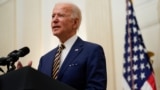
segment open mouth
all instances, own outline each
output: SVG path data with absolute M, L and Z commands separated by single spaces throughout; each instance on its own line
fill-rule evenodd
M 51 28 L 56 29 L 60 28 L 60 26 L 54 26 Z

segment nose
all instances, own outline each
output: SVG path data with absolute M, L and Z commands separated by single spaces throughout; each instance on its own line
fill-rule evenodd
M 58 21 L 58 16 L 56 14 L 53 18 L 52 16 L 52 23 L 57 23 Z

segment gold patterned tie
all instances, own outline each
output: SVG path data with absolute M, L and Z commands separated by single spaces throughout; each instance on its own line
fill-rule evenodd
M 52 77 L 55 79 L 57 79 L 57 75 L 60 68 L 60 59 L 62 50 L 66 47 L 62 44 L 58 47 L 60 48 L 58 49 L 54 59 L 53 69 L 52 73 Z

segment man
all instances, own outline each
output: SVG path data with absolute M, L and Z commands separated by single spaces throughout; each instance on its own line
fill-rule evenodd
M 57 4 L 56 4 L 54 8 L 53 7 L 51 26 L 53 35 L 57 37 L 59 40 L 60 44 L 64 44 L 64 48 L 61 53 L 60 64 L 60 65 L 57 76 L 55 79 L 68 85 L 78 90 L 106 90 L 107 81 L 106 68 L 106 64 L 104 52 L 101 46 L 100 45 L 84 41 L 79 37 L 76 34 L 81 22 L 81 12 L 79 8 L 75 5 L 70 3 L 59 3 Z M 58 49 L 58 47 L 57 47 L 41 57 L 39 65 L 38 70 L 47 75 L 51 77 L 53 77 L 53 70 L 55 56 Z

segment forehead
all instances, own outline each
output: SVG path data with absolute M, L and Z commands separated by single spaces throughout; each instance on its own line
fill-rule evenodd
M 72 6 L 68 4 L 56 4 L 53 10 L 53 13 L 60 12 L 69 13 L 70 12 L 71 14 L 72 10 Z

